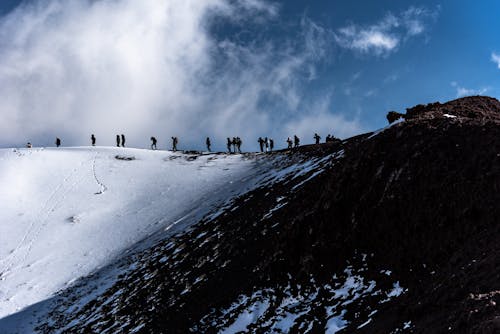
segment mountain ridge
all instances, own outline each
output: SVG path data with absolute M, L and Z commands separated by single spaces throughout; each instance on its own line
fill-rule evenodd
M 405 119 L 376 132 L 364 134 L 340 142 L 305 146 L 261 156 L 266 161 L 261 177 L 254 187 L 228 200 L 216 210 L 191 223 L 190 227 L 127 257 L 115 280 L 101 289 L 89 290 L 84 278 L 79 286 L 63 291 L 44 318 L 38 321 L 37 330 L 43 333 L 73 332 L 160 333 L 211 332 L 368 333 L 496 333 L 500 328 L 499 292 L 500 272 L 500 248 L 495 241 L 499 231 L 500 148 L 499 103 L 495 98 L 469 97 L 442 104 L 432 104 L 408 109 Z M 94 297 L 82 303 L 87 294 Z

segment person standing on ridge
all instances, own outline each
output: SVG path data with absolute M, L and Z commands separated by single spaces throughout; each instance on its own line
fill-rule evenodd
M 120 147 L 120 135 L 116 135 L 116 141 L 117 147 Z
M 211 142 L 209 137 L 206 138 L 206 143 L 207 151 L 210 152 L 211 152 Z
M 157 148 L 157 139 L 153 136 L 150 138 L 152 142 L 151 147 L 152 150 L 156 150 Z
M 121 143 L 122 147 L 125 147 L 125 138 L 124 134 L 121 134 Z
M 172 139 L 172 151 L 176 152 L 177 150 L 178 138 L 176 137 L 171 137 Z
M 96 142 L 96 139 L 93 133 L 91 136 L 91 142 L 92 146 L 95 146 Z
M 265 147 L 265 152 L 267 153 L 269 149 L 269 144 L 268 137 L 265 137 L 264 141 Z
M 228 136 L 227 139 L 227 149 L 229 154 L 233 152 L 231 152 L 231 147 L 232 143 L 230 138 Z
M 61 144 L 61 139 L 57 137 L 56 138 L 56 142 L 55 140 L 56 147 L 59 147 Z
M 263 140 L 261 136 L 260 138 L 259 136 L 258 141 L 260 147 L 260 151 L 262 154 L 263 150 L 264 140 Z
M 240 153 L 241 155 L 241 149 L 242 141 L 240 137 L 236 137 L 236 146 L 239 154 Z
M 314 134 L 315 144 L 319 144 L 320 142 L 321 137 L 316 133 Z
M 292 141 L 290 137 L 288 137 L 286 141 L 288 146 L 288 149 L 291 149 L 292 147 Z
M 295 135 L 294 136 L 294 146 L 295 148 L 299 147 L 300 143 L 300 139 Z
M 236 153 L 237 151 L 237 142 L 236 137 L 234 137 L 232 138 L 232 142 L 233 152 Z
M 274 147 L 274 140 L 271 138 L 269 138 L 269 144 L 270 152 L 272 152 Z

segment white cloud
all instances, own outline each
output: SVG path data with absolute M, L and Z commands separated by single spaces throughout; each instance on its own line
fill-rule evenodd
M 386 55 L 397 49 L 403 39 L 407 39 L 424 33 L 429 20 L 436 20 L 439 7 L 434 11 L 424 8 L 411 7 L 399 15 L 390 13 L 377 23 L 369 26 L 363 26 L 352 24 L 337 30 L 334 36 L 336 41 L 341 47 L 362 53 L 372 53 L 376 55 Z
M 490 89 L 487 87 L 485 87 L 477 89 L 472 89 L 463 87 L 459 85 L 456 81 L 453 81 L 449 84 L 456 89 L 456 97 L 458 98 L 466 96 L 484 95 Z
M 500 69 L 500 55 L 494 52 L 491 55 L 491 61 L 492 61 L 496 64 L 499 69 Z
M 180 145 L 200 142 L 200 148 L 206 135 L 215 136 L 213 143 L 234 135 L 250 138 L 268 133 L 277 136 L 285 135 L 286 123 L 305 116 L 296 114 L 305 108 L 302 84 L 315 78 L 315 62 L 325 57 L 330 34 L 307 18 L 302 21 L 302 33 L 279 43 L 273 40 L 244 44 L 229 38 L 217 39 L 210 33 L 210 25 L 223 20 L 230 20 L 237 25 L 263 25 L 279 16 L 279 7 L 264 0 L 187 0 L 181 1 L 133 0 L 95 1 L 73 0 L 45 0 L 24 5 L 0 20 L 0 116 L 0 141 L 5 145 L 17 145 L 29 140 L 37 144 L 51 144 L 55 136 L 63 137 L 63 144 L 88 144 L 91 133 L 95 133 L 99 145 L 112 145 L 116 133 L 125 133 L 131 146 L 148 147 L 150 135 L 156 135 L 163 146 L 171 135 L 180 136 Z M 341 118 L 329 117 L 331 122 L 343 122 Z M 289 113 L 277 113 L 276 109 L 289 110 Z M 278 129 L 273 129 L 272 123 L 283 125 Z

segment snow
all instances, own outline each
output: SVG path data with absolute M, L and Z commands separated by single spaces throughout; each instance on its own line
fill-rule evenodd
M 388 125 L 387 126 L 377 130 L 372 133 L 368 138 L 369 139 L 370 139 L 376 136 L 386 130 L 392 127 L 405 121 L 404 118 L 399 118 L 399 119 Z
M 454 115 L 453 115 L 445 113 L 446 114 L 443 114 L 444 117 L 451 118 L 455 118 L 458 116 Z
M 227 309 L 215 310 L 201 319 L 201 325 L 209 323 L 213 326 L 219 328 L 219 333 L 236 333 L 242 331 L 248 332 L 248 325 L 258 323 L 270 333 L 289 333 L 306 316 L 309 321 L 314 318 L 312 311 L 318 307 L 324 307 L 326 324 L 323 332 L 333 334 L 347 328 L 350 324 L 346 317 L 347 313 L 352 311 L 347 305 L 354 303 L 358 303 L 366 298 L 398 297 L 394 289 L 401 289 L 400 293 L 404 292 L 397 281 L 389 291 L 376 290 L 376 282 L 362 277 L 361 274 L 366 268 L 355 269 L 351 266 L 347 266 L 343 272 L 333 276 L 329 284 L 318 285 L 312 277 L 309 289 L 302 290 L 300 284 L 293 287 L 289 284 L 282 289 L 268 288 L 258 290 L 250 295 L 240 295 Z M 356 328 L 362 328 L 369 324 L 378 310 L 372 308 L 370 312 Z M 193 331 L 197 332 L 200 328 L 194 327 Z
M 341 314 L 338 316 L 332 316 L 331 314 L 332 310 L 330 310 L 326 315 L 330 317 L 328 320 L 326 325 L 325 334 L 332 334 L 336 333 L 346 327 L 348 323 L 347 321 L 342 318 L 346 315 L 346 310 L 343 310 Z
M 393 288 L 387 295 L 387 297 L 391 298 L 393 297 L 397 297 L 401 295 L 404 291 L 404 289 L 400 286 L 399 281 L 398 281 L 393 284 Z
M 65 148 L 0 149 L 0 280 L 0 328 L 4 318 L 26 307 L 47 299 L 79 278 L 89 274 L 108 264 L 143 239 L 178 225 L 192 223 L 195 214 L 209 209 L 238 190 L 244 178 L 250 179 L 255 160 L 238 155 L 215 154 L 193 155 L 163 151 L 154 151 L 126 148 L 77 147 Z
M 238 317 L 235 322 L 224 330 L 219 333 L 224 334 L 236 333 L 241 331 L 245 331 L 249 325 L 253 323 L 261 317 L 265 312 L 269 306 L 269 301 L 263 302 L 257 302 L 253 304 L 248 308 L 243 311 Z

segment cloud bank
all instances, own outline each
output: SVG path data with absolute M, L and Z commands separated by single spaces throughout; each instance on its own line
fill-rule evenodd
M 164 148 L 174 134 L 180 138 L 180 148 L 202 148 L 205 136 L 211 136 L 217 148 L 222 148 L 226 136 L 242 136 L 244 149 L 256 149 L 245 141 L 263 135 L 285 138 L 298 126 L 304 134 L 317 131 L 318 124 L 327 124 L 328 128 L 348 136 L 362 131 L 359 121 L 329 114 L 329 104 L 320 113 L 303 92 L 303 86 L 315 78 L 315 64 L 326 56 L 329 35 L 319 26 L 304 18 L 300 24 L 299 33 L 279 42 L 268 38 L 258 42 L 249 42 L 226 36 L 215 36 L 212 27 L 221 22 L 248 29 L 259 29 L 279 17 L 279 6 L 266 1 L 203 0 L 100 0 L 47 0 L 27 3 L 0 19 L 0 111 L 3 120 L 0 124 L 0 146 L 15 146 L 30 140 L 39 145 L 50 145 L 56 136 L 61 137 L 65 145 L 88 145 L 92 132 L 97 136 L 97 145 L 113 145 L 115 134 L 124 133 L 130 146 L 148 147 L 150 135 L 156 136 Z

